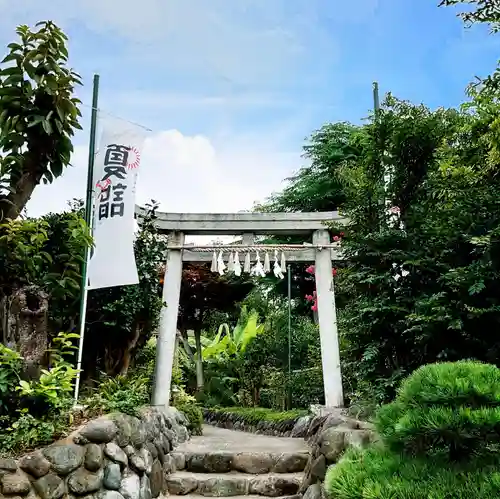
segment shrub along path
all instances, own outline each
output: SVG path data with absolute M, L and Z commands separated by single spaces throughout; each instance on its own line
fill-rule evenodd
M 296 495 L 302 483 L 304 470 L 309 458 L 309 449 L 303 439 L 273 437 L 246 433 L 213 427 L 205 426 L 203 436 L 195 437 L 181 445 L 172 455 L 177 470 L 168 476 L 167 485 L 170 496 L 211 496 L 219 497 L 252 496 L 287 497 Z

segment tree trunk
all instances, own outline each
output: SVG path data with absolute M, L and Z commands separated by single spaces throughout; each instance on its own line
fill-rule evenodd
M 141 334 L 141 328 L 139 324 L 135 324 L 133 327 L 130 338 L 126 338 L 121 337 L 118 343 L 116 339 L 105 346 L 105 371 L 107 375 L 112 376 L 123 375 L 124 377 L 127 373 L 131 362 L 133 352 L 137 344 Z M 126 343 L 123 343 L 125 339 Z
M 200 329 L 195 330 L 196 352 L 195 360 L 196 366 L 196 371 L 197 391 L 202 392 L 204 388 L 203 362 L 202 356 L 201 333 Z
M 10 306 L 7 312 L 6 328 L 4 332 L 4 344 L 14 350 L 18 351 L 24 360 L 24 372 L 27 377 L 32 378 L 38 377 L 42 367 L 46 367 L 47 363 L 48 335 L 48 295 L 42 290 L 36 286 L 26 286 L 14 292 L 10 298 Z
M 42 175 L 41 171 L 31 171 L 27 167 L 18 180 L 14 182 L 13 191 L 3 199 L 0 198 L 0 220 L 11 219 L 16 219 L 24 208 L 31 197 L 35 188 L 40 182 Z

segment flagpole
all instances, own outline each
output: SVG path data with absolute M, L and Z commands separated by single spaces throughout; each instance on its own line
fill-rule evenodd
M 93 80 L 93 90 L 90 133 L 88 163 L 87 184 L 85 211 L 85 221 L 92 234 L 92 223 L 93 215 L 92 210 L 93 206 L 93 177 L 95 156 L 98 107 L 99 75 L 95 74 Z M 81 376 L 81 369 L 87 307 L 88 288 L 87 277 L 88 262 L 90 257 L 90 248 L 86 247 L 85 251 L 84 260 L 82 266 L 82 277 L 81 284 L 82 294 L 80 306 L 79 345 L 78 349 L 77 372 L 75 383 L 74 400 L 76 405 L 78 401 Z

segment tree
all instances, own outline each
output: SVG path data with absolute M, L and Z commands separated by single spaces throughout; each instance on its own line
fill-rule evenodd
M 68 307 L 61 305 L 67 303 L 77 303 L 80 295 L 80 267 L 84 248 L 92 243 L 85 221 L 75 213 L 67 213 L 62 215 L 50 215 L 37 219 L 17 220 L 7 220 L 0 225 L 0 258 L 3 264 L 0 274 L 0 341 L 23 353 L 23 357 L 29 357 L 28 353 L 22 351 L 26 348 L 38 350 L 38 354 L 43 355 L 47 346 L 48 335 L 73 328 L 68 328 Z
M 198 265 L 190 264 L 183 269 L 179 309 L 178 327 L 182 339 L 187 340 L 187 330 L 194 330 L 196 345 L 196 356 L 192 359 L 196 362 L 197 382 L 197 389 L 202 390 L 204 385 L 203 374 L 201 335 L 204 323 L 209 313 L 214 310 L 227 311 L 234 309 L 235 305 L 243 300 L 253 287 L 253 283 L 251 281 L 229 275 L 225 276 L 220 276 L 211 272 L 208 265 Z M 186 346 L 187 353 L 192 354 L 191 350 Z
M 308 142 L 304 147 L 304 157 L 311 162 L 294 176 L 288 179 L 289 184 L 282 192 L 272 194 L 264 203 L 255 207 L 256 211 L 273 212 L 299 212 L 336 211 L 346 203 L 346 183 L 340 172 L 359 158 L 363 153 L 364 146 L 360 132 L 361 128 L 346 122 L 326 124 L 312 134 Z M 306 272 L 310 264 L 291 264 L 292 283 L 292 299 L 298 299 L 296 310 L 310 316 L 310 307 L 303 300 L 306 295 L 311 295 L 314 290 L 314 282 Z M 284 297 L 288 295 L 288 280 L 278 280 L 271 277 L 259 282 L 260 288 L 271 288 L 276 295 Z M 273 244 L 288 243 L 302 244 L 303 239 L 295 237 L 273 237 L 265 241 Z M 341 229 L 332 232 L 332 237 L 340 235 Z M 343 298 L 340 294 L 337 299 L 342 302 Z
M 75 129 L 81 129 L 79 122 L 80 112 L 78 108 L 79 100 L 73 96 L 75 86 L 81 84 L 80 76 L 67 67 L 68 53 L 66 46 L 67 37 L 52 21 L 37 23 L 35 32 L 25 25 L 19 26 L 16 31 L 20 40 L 8 45 L 9 52 L 2 62 L 0 71 L 0 221 L 17 217 L 26 205 L 36 187 L 42 180 L 49 183 L 62 174 L 65 167 L 69 165 L 73 147 L 71 141 Z
M 496 362 L 500 345 L 490 333 L 498 328 L 500 303 L 497 246 L 500 214 L 498 202 L 499 178 L 496 172 L 499 164 L 497 122 L 499 109 L 497 104 L 480 99 L 472 102 L 461 111 L 441 109 L 434 111 L 389 97 L 385 101 L 378 117 L 365 127 L 367 149 L 365 155 L 355 167 L 343 171 L 350 184 L 346 214 L 350 220 L 343 245 L 349 264 L 339 276 L 341 285 L 349 298 L 346 308 L 342 311 L 340 331 L 344 331 L 343 350 L 346 371 L 354 382 L 354 392 L 369 394 L 381 401 L 391 399 L 400 380 L 419 366 L 436 361 L 469 358 Z M 391 176 L 385 196 L 398 215 L 395 224 L 392 215 L 380 201 L 381 156 Z
M 441 0 L 439 6 L 451 6 L 467 4 L 475 6 L 476 7 L 465 12 L 460 12 L 459 14 L 466 24 L 469 26 L 475 23 L 486 23 L 490 25 L 492 33 L 500 31 L 500 6 L 496 0 Z
M 262 204 L 256 206 L 256 210 L 270 212 L 299 212 L 332 211 L 337 210 L 345 201 L 345 193 L 341 178 L 338 174 L 339 169 L 343 163 L 359 156 L 359 145 L 353 139 L 357 126 L 344 122 L 325 125 L 310 136 L 309 143 L 304 146 L 304 158 L 310 161 L 309 165 L 301 168 L 297 174 L 287 179 L 289 184 L 284 190 L 278 193 L 274 193 Z

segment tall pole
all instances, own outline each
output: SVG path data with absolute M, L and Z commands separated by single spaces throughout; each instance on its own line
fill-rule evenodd
M 375 115 L 377 116 L 380 109 L 379 90 L 378 82 L 373 82 L 373 95 L 374 107 Z
M 288 408 L 290 411 L 292 403 L 291 380 L 291 368 L 292 346 L 291 323 L 291 266 L 289 263 L 288 268 L 288 276 L 287 274 L 288 282 L 288 391 Z
M 381 168 L 381 179 L 382 195 L 379 201 L 380 205 L 385 206 L 386 202 L 385 196 L 386 190 L 385 180 L 386 170 L 385 163 L 383 157 L 384 153 L 383 150 L 381 152 L 380 166 Z M 378 119 L 380 114 L 380 108 L 379 87 L 378 82 L 373 82 L 373 93 L 374 113 L 375 123 L 378 123 Z M 382 144 L 380 144 L 380 150 L 381 148 Z
M 93 80 L 93 91 L 91 117 L 89 146 L 88 165 L 85 213 L 85 221 L 92 234 L 93 206 L 93 178 L 96 143 L 96 136 L 98 109 L 99 74 L 95 74 Z M 86 247 L 82 268 L 82 277 L 81 284 L 82 294 L 80 306 L 79 345 L 78 349 L 77 372 L 75 383 L 74 400 L 77 404 L 79 393 L 81 376 L 80 376 L 83 352 L 83 348 L 87 306 L 87 298 L 88 294 L 87 275 L 88 262 L 90 255 L 90 249 Z

